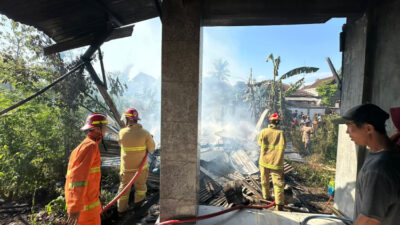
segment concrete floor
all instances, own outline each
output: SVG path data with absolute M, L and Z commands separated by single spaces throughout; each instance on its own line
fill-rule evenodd
M 235 211 L 216 217 L 204 220 L 197 222 L 198 225 L 244 225 L 242 224 L 251 225 L 299 225 L 306 217 L 317 214 L 302 213 L 286 212 L 277 212 L 269 210 L 264 210 L 244 209 L 246 210 Z M 199 206 L 199 215 L 204 215 L 217 212 L 226 209 L 222 207 L 208 206 Z M 331 220 L 313 219 L 306 224 L 311 225 L 330 225 L 343 224 L 343 223 Z

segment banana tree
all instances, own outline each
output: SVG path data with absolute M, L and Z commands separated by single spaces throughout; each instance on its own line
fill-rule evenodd
M 272 61 L 273 67 L 273 76 L 272 80 L 266 80 L 259 82 L 253 82 L 251 76 L 247 85 L 247 96 L 244 96 L 248 99 L 255 98 L 254 93 L 261 92 L 258 103 L 261 109 L 256 111 L 261 112 L 268 108 L 270 113 L 278 112 L 283 118 L 284 123 L 287 124 L 291 121 L 286 118 L 290 118 L 289 113 L 286 109 L 285 105 L 285 101 L 284 97 L 292 94 L 298 90 L 302 86 L 304 82 L 304 78 L 300 79 L 294 83 L 285 91 L 283 84 L 283 80 L 296 75 L 302 74 L 306 74 L 315 72 L 319 70 L 319 68 L 313 67 L 299 67 L 291 70 L 282 75 L 279 74 L 279 68 L 281 60 L 280 57 L 274 58 L 273 54 L 271 54 L 266 58 L 266 62 Z M 259 112 L 255 119 L 257 119 L 260 115 L 259 116 Z
M 287 120 L 288 113 L 286 110 L 284 97 L 291 93 L 294 93 L 303 83 L 305 79 L 301 79 L 292 84 L 288 90 L 284 90 L 282 81 L 290 77 L 301 74 L 306 74 L 315 72 L 319 70 L 319 68 L 313 67 L 299 67 L 291 70 L 280 76 L 279 73 L 279 68 L 281 60 L 279 56 L 275 59 L 272 53 L 267 57 L 266 62 L 272 61 L 273 65 L 273 77 L 272 84 L 270 88 L 266 94 L 268 96 L 266 106 L 267 104 L 267 108 L 271 109 L 271 112 L 277 112 L 283 117 L 285 125 L 291 120 Z

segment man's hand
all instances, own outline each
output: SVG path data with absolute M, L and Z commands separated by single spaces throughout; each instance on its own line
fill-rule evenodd
M 355 225 L 379 225 L 382 223 L 379 220 L 372 218 L 366 216 L 362 214 L 360 214 L 356 220 L 354 224 Z
M 68 217 L 67 222 L 68 225 L 75 225 L 79 222 L 78 221 L 80 214 L 80 212 L 76 212 L 72 213 L 68 213 Z

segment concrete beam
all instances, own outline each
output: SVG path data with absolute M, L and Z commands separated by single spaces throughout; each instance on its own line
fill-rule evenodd
M 241 0 L 204 0 L 203 6 L 204 26 L 229 26 L 252 25 L 272 25 L 295 24 L 323 23 L 331 18 L 336 17 L 358 17 L 362 15 L 369 4 L 370 0 L 333 0 L 329 1 L 323 0 L 306 1 L 292 0 L 283 0 L 279 1 L 271 0 L 249 0 L 245 1 Z
M 371 90 L 366 90 L 366 86 L 369 84 L 366 71 L 368 67 L 367 60 L 368 15 L 364 15 L 357 19 L 349 18 L 344 30 L 345 40 L 342 64 L 343 72 L 341 106 L 340 110 L 341 114 L 353 107 L 360 104 L 365 103 L 365 92 Z M 363 164 L 367 150 L 363 147 L 356 146 L 350 139 L 346 133 L 346 125 L 339 126 L 337 158 L 336 164 L 335 195 L 335 207 L 337 208 L 348 217 L 352 218 L 354 213 L 355 195 L 355 184 L 358 172 Z

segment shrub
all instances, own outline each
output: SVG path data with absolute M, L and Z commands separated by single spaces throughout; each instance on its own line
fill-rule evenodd
M 338 130 L 338 126 L 332 122 L 333 119 L 337 119 L 339 117 L 335 115 L 323 115 L 322 120 L 319 124 L 317 129 L 315 129 L 314 133 L 311 137 L 310 151 L 307 155 L 304 148 L 304 144 L 302 141 L 302 134 L 299 127 L 292 129 L 291 134 L 291 139 L 294 147 L 300 154 L 304 156 L 311 155 L 311 158 L 314 158 L 318 162 L 327 164 L 334 165 L 336 161 L 337 148 Z

